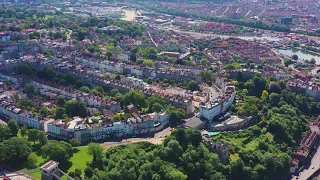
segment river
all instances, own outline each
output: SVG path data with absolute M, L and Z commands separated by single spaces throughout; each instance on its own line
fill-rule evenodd
M 266 40 L 275 42 L 276 41 L 280 41 L 280 38 L 271 36 L 247 36 L 229 35 L 222 35 L 210 33 L 208 33 L 194 32 L 181 30 L 177 28 L 169 28 L 167 27 L 163 28 L 163 27 L 160 29 L 167 30 L 171 30 L 171 29 L 178 32 L 188 34 L 197 37 L 207 37 L 209 36 L 213 38 L 215 37 L 219 37 L 223 39 L 229 38 L 230 37 L 234 37 L 239 38 L 245 40 L 262 40 L 266 39 Z
M 281 39 L 277 37 L 265 36 L 260 37 L 262 36 L 236 36 L 220 35 L 215 35 L 218 37 L 224 38 L 235 37 L 245 40 L 263 40 L 265 39 L 269 41 L 278 41 Z
M 320 56 L 314 55 L 305 51 L 303 51 L 295 49 L 288 49 L 284 50 L 282 49 L 278 49 L 279 52 L 286 55 L 291 56 L 294 54 L 295 54 L 300 58 L 298 59 L 311 60 L 313 57 L 316 61 L 316 64 L 319 65 L 320 65 Z

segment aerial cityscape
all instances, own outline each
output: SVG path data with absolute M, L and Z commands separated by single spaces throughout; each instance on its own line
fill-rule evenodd
M 320 180 L 320 2 L 313 0 L 218 0 L 214 1 L 148 0 L 0 0 L 0 179 L 9 180 L 210 180 Z

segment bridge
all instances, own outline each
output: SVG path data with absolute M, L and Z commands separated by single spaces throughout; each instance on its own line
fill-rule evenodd
M 15 172 L 9 172 L 0 177 L 1 178 L 4 180 L 15 179 L 20 179 L 20 177 L 25 177 L 26 175 L 38 172 L 41 172 L 42 174 L 41 180 L 61 180 L 62 178 L 60 177 L 65 176 L 66 176 L 68 180 L 74 180 L 74 179 L 64 172 L 58 167 L 59 163 L 54 161 L 48 161 L 48 162 L 39 168 L 32 169 L 28 170 L 23 170 Z

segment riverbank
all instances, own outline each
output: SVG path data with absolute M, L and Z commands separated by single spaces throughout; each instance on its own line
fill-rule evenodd
M 299 59 L 308 60 L 310 61 L 312 58 L 316 60 L 316 64 L 319 65 L 320 65 L 320 54 L 318 53 L 312 52 L 311 50 L 311 52 L 304 50 L 300 48 L 293 48 L 289 49 L 278 49 L 276 50 L 282 54 L 292 57 L 292 55 L 296 54 L 299 58 Z
M 280 41 L 280 39 L 279 37 L 265 36 L 250 36 L 232 35 L 223 35 L 211 33 L 206 33 L 196 32 L 186 31 L 178 29 L 173 29 L 173 30 L 178 32 L 187 34 L 192 35 L 198 37 L 207 37 L 209 36 L 213 38 L 218 37 L 225 39 L 230 37 L 239 38 L 245 40 L 265 40 L 263 39 L 270 41 L 277 42 L 275 41 Z

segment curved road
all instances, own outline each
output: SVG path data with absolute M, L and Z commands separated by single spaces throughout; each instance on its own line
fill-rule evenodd
M 320 148 L 318 147 L 317 151 L 314 155 L 311 161 L 309 168 L 302 171 L 299 175 L 300 176 L 294 176 L 292 180 L 306 180 L 316 172 L 320 167 Z
M 319 69 L 320 71 L 320 67 L 317 67 L 315 68 L 311 71 L 312 76 L 313 75 L 317 75 L 319 73 L 317 73 Z

